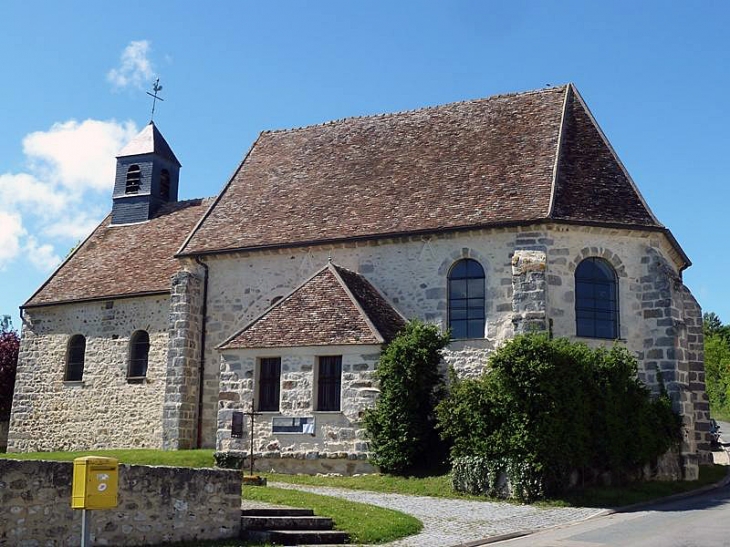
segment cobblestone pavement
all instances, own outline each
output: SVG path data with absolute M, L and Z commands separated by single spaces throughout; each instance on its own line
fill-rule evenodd
M 271 482 L 271 486 L 306 491 L 374 505 L 396 510 L 412 515 L 423 522 L 424 528 L 420 534 L 389 543 L 387 547 L 448 547 L 479 540 L 493 536 L 528 530 L 540 529 L 582 520 L 601 513 L 604 509 L 588 508 L 539 508 L 527 505 L 437 498 L 372 492 L 325 487 L 313 487 Z

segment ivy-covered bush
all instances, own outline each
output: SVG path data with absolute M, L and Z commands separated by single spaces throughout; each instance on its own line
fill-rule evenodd
M 381 390 L 375 406 L 366 412 L 364 421 L 368 434 L 371 449 L 374 454 L 373 461 L 383 472 L 397 474 L 409 474 L 420 470 L 445 458 L 447 452 L 435 429 L 435 404 L 443 394 L 443 379 L 439 369 L 442 349 L 448 345 L 450 339 L 448 334 L 442 334 L 436 326 L 411 320 L 403 331 L 386 346 L 381 354 L 375 374 Z
M 452 373 L 449 395 L 437 407 L 438 423 L 443 437 L 452 442 L 452 463 L 466 456 L 485 458 L 491 468 L 500 467 L 510 480 L 514 497 L 527 500 L 560 493 L 566 488 L 574 471 L 609 471 L 618 479 L 632 475 L 640 466 L 653 461 L 679 440 L 681 420 L 671 409 L 671 403 L 666 395 L 654 399 L 637 377 L 637 362 L 626 348 L 594 349 L 562 339 L 552 340 L 543 335 L 531 334 L 518 337 L 504 345 L 491 356 L 488 369 L 480 378 L 460 380 Z
M 491 495 L 491 490 L 497 479 L 493 475 L 494 468 L 491 466 L 491 462 L 485 456 L 464 456 L 454 458 L 452 462 L 451 479 L 454 490 L 475 495 Z

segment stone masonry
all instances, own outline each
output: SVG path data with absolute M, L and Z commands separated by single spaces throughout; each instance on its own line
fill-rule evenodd
M 70 450 L 137 447 L 160 448 L 162 443 L 162 407 L 165 390 L 168 336 L 168 297 L 156 296 L 42 307 L 24 311 L 23 340 L 21 345 L 8 442 L 8 452 Z M 149 332 L 150 344 L 147 379 L 140 383 L 127 382 L 130 336 L 140 328 Z M 64 382 L 67 349 L 70 336 L 81 333 L 86 339 L 86 357 L 82 382 Z
M 90 512 L 91 539 L 94 546 L 128 546 L 234 538 L 238 536 L 240 528 L 241 473 L 228 470 L 123 465 L 119 466 L 118 507 L 108 510 L 95 510 Z M 0 497 L 4 506 L 0 516 L 0 544 L 22 547 L 43 546 L 79 546 L 81 535 L 81 511 L 70 509 L 73 462 L 65 462 L 0 460 Z
M 162 421 L 163 425 L 163 449 L 187 449 L 196 447 L 199 391 L 199 373 L 201 352 L 203 312 L 203 273 L 182 270 L 172 277 L 171 285 L 168 352 L 167 353 L 167 369 Z
M 296 248 L 245 252 L 205 258 L 208 274 L 201 431 L 203 445 L 231 451 L 247 450 L 246 440 L 230 439 L 230 412 L 249 407 L 257 357 L 269 356 L 253 350 L 225 355 L 216 348 L 266 310 L 276 298 L 287 295 L 331 259 L 335 263 L 364 276 L 406 318 L 418 318 L 446 328 L 448 320 L 447 278 L 450 268 L 461 258 L 474 258 L 485 268 L 485 337 L 452 342 L 443 357 L 464 376 L 475 376 L 484 369 L 489 353 L 519 332 L 541 330 L 597 346 L 615 342 L 576 337 L 574 276 L 577 265 L 588 256 L 602 257 L 612 265 L 618 278 L 619 342 L 638 355 L 640 376 L 655 392 L 660 388 L 656 370 L 684 418 L 687 435 L 682 451 L 688 479 L 707 456 L 708 405 L 703 391 L 701 311 L 681 282 L 680 258 L 663 233 L 559 224 L 538 224 L 521 227 L 507 227 Z M 128 446 L 179 448 L 195 445 L 197 418 L 204 279 L 203 269 L 190 262 L 173 278 L 171 297 L 143 297 L 26 309 L 19 375 L 22 380 L 16 394 L 9 443 L 9 451 Z M 263 425 L 256 439 L 256 452 L 298 454 L 316 459 L 339 453 L 358 458 L 368 451 L 356 416 L 374 402 L 377 392 L 370 379 L 380 348 L 348 348 L 338 350 L 350 365 L 367 367 L 343 377 L 343 391 L 352 380 L 355 391 L 343 392 L 344 412 L 318 416 L 316 438 L 275 437 Z M 323 349 L 289 348 L 282 358 L 291 368 L 282 375 L 282 416 L 310 413 L 313 388 L 311 367 Z M 150 370 L 145 384 L 128 384 L 125 378 L 129 338 L 136 328 L 151 332 Z M 71 334 L 86 335 L 88 368 L 81 384 L 63 382 L 66 348 Z
M 231 422 L 233 411 L 250 411 L 257 373 L 257 361 L 259 357 L 280 356 L 282 360 L 280 412 L 262 412 L 255 420 L 254 457 L 261 460 L 257 467 L 265 471 L 296 467 L 299 472 L 331 472 L 357 464 L 357 472 L 372 472 L 374 468 L 366 462 L 369 456 L 365 431 L 362 422 L 364 410 L 372 406 L 378 393 L 373 376 L 380 348 L 371 345 L 239 350 L 226 350 L 221 359 L 221 390 L 219 397 L 217 444 L 219 450 L 238 453 L 247 458 L 250 451 L 250 421 L 244 420 L 244 437 L 231 438 Z M 341 411 L 315 411 L 314 395 L 316 387 L 316 364 L 318 355 L 342 355 Z M 314 417 L 315 427 L 313 434 L 272 432 L 272 419 L 276 416 L 299 417 Z
M 338 264 L 364 275 L 405 317 L 422 319 L 444 327 L 447 323 L 447 276 L 450 268 L 459 258 L 474 258 L 484 267 L 486 278 L 485 304 L 487 320 L 484 339 L 454 341 L 445 353 L 445 362 L 454 366 L 460 374 L 472 376 L 481 373 L 492 350 L 519 332 L 551 330 L 553 335 L 583 341 L 593 346 L 615 343 L 611 341 L 575 337 L 574 271 L 582 259 L 595 255 L 610 262 L 618 276 L 620 343 L 628 346 L 639 358 L 641 378 L 657 391 L 656 365 L 676 371 L 686 388 L 664 376 L 665 384 L 676 401 L 687 398 L 687 404 L 676 408 L 684 413 L 688 432 L 703 427 L 708 418 L 700 385 L 701 340 L 694 323 L 699 309 L 680 302 L 688 300 L 680 290 L 665 297 L 659 285 L 680 277 L 676 255 L 662 233 L 551 224 L 515 228 L 491 229 L 421 238 L 417 237 L 286 250 L 242 253 L 226 260 L 210 258 L 210 343 L 206 360 L 206 382 L 213 382 L 215 373 L 210 368 L 217 360 L 216 346 L 258 316 L 276 297 L 286 295 L 330 258 Z M 227 411 L 245 401 L 250 382 L 243 382 L 232 388 L 226 375 L 228 363 L 223 359 L 219 408 Z M 692 438 L 683 449 L 688 479 L 696 469 L 696 460 L 705 458 L 706 446 Z M 667 334 L 668 320 L 680 313 L 666 307 L 682 307 L 687 331 L 686 340 L 677 334 Z M 227 413 L 218 413 L 217 448 L 236 450 L 224 437 L 231 424 Z M 329 448 L 303 440 L 290 451 L 330 453 Z M 305 402 L 311 397 L 312 383 L 298 382 L 296 400 Z M 275 442 L 263 428 L 259 443 L 262 453 L 267 451 L 265 444 Z M 694 349 L 680 352 L 689 362 L 685 365 L 675 357 L 682 344 L 693 344 Z M 681 368 L 694 367 L 692 388 Z M 660 257 L 664 265 L 660 275 L 653 264 L 653 257 Z M 240 394 L 237 402 L 228 399 L 230 389 Z M 652 357 L 657 355 L 662 343 L 663 360 Z M 254 355 L 245 366 L 253 371 Z M 666 358 L 667 349 L 674 351 L 672 359 Z

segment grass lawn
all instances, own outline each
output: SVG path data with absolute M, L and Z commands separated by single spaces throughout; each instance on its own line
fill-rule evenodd
M 313 486 L 327 486 L 357 490 L 364 490 L 388 493 L 394 493 L 444 498 L 449 498 L 483 500 L 483 497 L 458 493 L 453 491 L 451 485 L 451 479 L 448 474 L 428 477 L 400 477 L 391 475 L 379 474 L 363 475 L 351 477 L 345 476 L 324 476 L 292 475 L 272 473 L 263 473 L 269 482 L 280 482 Z
M 23 453 L 6 453 L 0 454 L 0 458 L 8 459 L 29 460 L 71 461 L 78 457 L 91 455 L 117 458 L 121 464 L 158 465 L 199 468 L 208 467 L 214 467 L 213 450 L 205 449 L 191 450 L 165 451 L 153 449 L 119 449 L 117 450 L 97 450 L 73 452 L 45 452 Z
M 243 491 L 243 499 L 253 500 L 295 507 L 311 508 L 317 516 L 332 517 L 336 529 L 351 533 L 353 543 L 383 543 L 417 533 L 422 529 L 423 524 L 416 518 L 397 511 L 360 503 L 300 491 L 270 487 L 244 486 Z

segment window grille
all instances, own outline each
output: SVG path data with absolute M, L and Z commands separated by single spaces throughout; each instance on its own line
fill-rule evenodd
M 75 335 L 71 337 L 68 345 L 66 369 L 64 381 L 81 381 L 83 377 L 83 373 L 85 358 L 85 337 L 82 335 Z
M 617 339 L 619 330 L 618 313 L 617 277 L 614 270 L 608 262 L 600 258 L 590 257 L 580 263 L 575 272 L 576 309 L 576 328 L 577 336 L 594 338 Z
M 477 338 L 483 338 L 485 330 L 485 276 L 483 268 L 475 259 L 464 259 L 457 262 L 451 269 L 448 279 L 449 296 L 448 307 L 448 323 L 451 330 L 451 335 L 454 339 Z
M 134 333 L 130 342 L 130 360 L 128 377 L 131 379 L 137 379 L 146 377 L 147 373 L 149 352 L 150 346 L 148 333 L 145 331 L 138 331 Z
M 271 358 L 261 358 L 259 365 L 259 383 L 258 406 L 260 411 L 279 411 L 281 364 L 281 358 L 277 357 Z
M 342 356 L 321 356 L 319 359 L 319 366 L 317 384 L 317 410 L 322 411 L 339 411 L 341 403 L 341 388 Z

